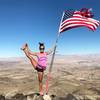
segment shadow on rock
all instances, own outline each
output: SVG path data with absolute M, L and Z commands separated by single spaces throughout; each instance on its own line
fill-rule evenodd
M 5 100 L 5 97 L 1 95 L 0 96 L 0 100 Z
M 10 98 L 12 99 L 7 99 L 7 98 L 4 100 L 27 100 L 27 96 L 26 96 L 22 94 L 17 94 L 14 96 Z
M 62 97 L 58 97 L 54 95 L 51 95 L 51 97 L 52 99 L 50 100 L 78 100 L 76 97 L 71 94 L 66 95 L 68 96 Z
M 77 100 L 76 97 L 71 94 L 68 94 L 66 100 Z

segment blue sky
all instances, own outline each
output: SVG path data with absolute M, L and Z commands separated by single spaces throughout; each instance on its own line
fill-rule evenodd
M 38 42 L 44 42 L 47 50 L 52 46 L 56 39 L 60 21 L 62 14 L 63 11 L 67 9 L 73 9 L 78 10 L 82 8 L 92 8 L 95 16 L 93 17 L 96 19 L 100 20 L 100 10 L 99 12 L 100 6 L 100 0 L 0 0 L 0 57 L 24 56 L 23 52 L 20 49 L 23 44 L 27 42 L 28 43 L 30 48 L 35 52 L 39 51 L 38 50 Z M 86 28 L 76 28 L 62 33 L 59 39 L 58 43 L 57 50 L 59 54 L 81 54 L 96 53 L 100 53 L 100 26 L 94 33 Z

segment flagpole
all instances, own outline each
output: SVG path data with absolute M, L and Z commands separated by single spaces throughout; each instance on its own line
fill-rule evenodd
M 49 72 L 47 76 L 46 85 L 46 94 L 48 94 L 49 88 L 49 84 L 48 84 L 51 78 L 51 74 L 54 61 L 55 55 L 56 50 L 59 37 L 59 35 L 58 35 L 55 42 L 55 45 L 52 57 L 49 69 Z
M 55 54 L 56 50 L 58 41 L 60 35 L 58 35 L 55 42 L 54 52 L 53 53 L 50 66 L 49 71 L 50 73 L 52 70 L 53 65 Z
M 49 69 L 49 72 L 47 76 L 46 85 L 46 94 L 48 94 L 49 88 L 49 82 L 51 78 L 51 74 L 54 61 L 56 51 L 58 40 L 60 36 L 60 33 L 58 33 L 55 43 L 54 51 L 53 52 L 51 61 Z
M 63 19 L 65 12 L 63 12 L 60 23 L 59 28 L 59 30 L 57 34 L 57 38 L 56 38 L 54 50 L 51 62 L 49 70 L 50 74 L 51 73 L 53 65 L 55 53 L 56 51 L 58 40 L 60 36 L 60 29 L 61 23 Z
M 59 28 L 59 32 L 58 30 L 57 37 L 55 43 L 54 51 L 52 57 L 49 69 L 49 71 L 46 82 L 46 94 L 48 94 L 48 93 L 49 87 L 48 89 L 49 85 L 48 87 L 49 80 L 51 79 L 51 73 L 54 61 L 56 49 L 57 47 L 58 40 L 60 36 L 60 29 L 61 23 L 63 19 L 63 17 L 65 13 L 66 12 L 63 12 L 60 23 Z

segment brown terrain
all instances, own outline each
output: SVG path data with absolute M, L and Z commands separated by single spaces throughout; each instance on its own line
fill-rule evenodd
M 52 71 L 52 76 L 50 81 L 49 82 L 49 94 L 51 99 L 52 100 L 100 100 L 100 54 L 92 54 L 90 55 L 56 55 Z M 38 87 L 37 72 L 34 70 L 29 61 L 26 57 L 22 57 L 20 58 L 0 58 L 0 100 L 43 100 L 43 99 L 35 93 L 38 93 Z M 49 57 L 48 60 L 48 67 L 44 75 L 43 86 L 45 92 L 45 82 L 47 78 L 48 70 L 50 63 L 51 57 Z M 50 100 L 50 99 L 44 99 L 46 100 Z

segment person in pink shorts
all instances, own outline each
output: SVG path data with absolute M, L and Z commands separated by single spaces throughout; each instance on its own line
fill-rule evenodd
M 27 43 L 23 45 L 24 46 L 20 49 L 23 50 L 25 54 L 29 59 L 31 63 L 35 70 L 37 70 L 39 83 L 39 91 L 40 95 L 43 95 L 43 91 L 42 82 L 45 69 L 46 71 L 47 61 L 47 55 L 51 54 L 53 51 L 53 49 L 52 49 L 47 52 L 44 51 L 45 49 L 44 43 L 40 43 L 39 41 L 39 48 L 40 52 L 32 52 L 29 48 Z M 37 58 L 37 60 L 33 57 L 36 56 Z

